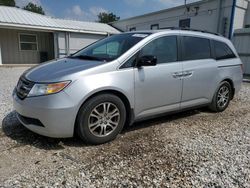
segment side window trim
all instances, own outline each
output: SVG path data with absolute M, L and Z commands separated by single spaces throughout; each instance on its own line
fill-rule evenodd
M 214 40 L 212 39 L 210 39 L 211 53 L 212 57 L 216 62 L 216 56 L 215 49 Z
M 118 70 L 121 69 L 135 68 L 137 66 L 135 65 L 132 67 L 127 67 L 123 68 L 124 64 L 126 64 L 133 56 L 137 55 L 136 62 L 138 61 L 138 58 L 140 54 L 140 51 L 147 45 L 155 40 L 156 40 L 163 37 L 173 36 L 176 37 L 177 41 L 176 40 L 177 44 L 177 61 L 174 62 L 180 62 L 181 60 L 181 48 L 180 43 L 181 45 L 180 36 L 179 34 L 171 34 L 169 35 L 163 35 L 156 38 L 154 38 L 146 43 L 142 46 L 139 48 L 138 48 L 136 52 L 129 56 L 129 58 L 126 58 L 126 60 L 118 66 Z
M 183 61 L 182 60 L 183 57 L 182 52 L 182 36 L 181 35 L 177 35 L 177 62 Z
M 137 51 L 135 52 L 137 53 L 132 53 L 134 54 L 128 57 L 130 58 L 127 58 L 124 62 L 123 64 L 122 62 L 122 64 L 118 66 L 118 70 L 125 69 L 132 69 L 130 68 L 134 69 L 136 66 L 138 59 L 140 51 L 141 50 Z M 135 63 L 134 65 L 129 67 L 125 67 L 125 64 L 129 62 L 127 61 L 129 61 L 135 56 L 136 56 Z

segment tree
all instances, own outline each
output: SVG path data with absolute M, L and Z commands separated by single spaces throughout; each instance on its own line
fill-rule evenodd
M 37 5 L 30 2 L 29 4 L 22 8 L 25 10 L 33 12 L 40 14 L 45 15 L 45 13 L 42 7 Z
M 119 17 L 118 17 L 114 14 L 113 13 L 101 12 L 100 14 L 99 12 L 98 18 L 98 22 L 103 23 L 108 23 L 112 22 L 117 21 L 121 18 Z
M 15 7 L 16 5 L 15 0 L 0 0 L 0 5 L 8 6 Z

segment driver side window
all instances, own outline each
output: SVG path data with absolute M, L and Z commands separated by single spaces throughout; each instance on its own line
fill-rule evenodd
M 157 39 L 151 42 L 144 47 L 143 47 L 139 53 L 139 57 L 138 57 L 137 53 L 132 57 L 125 63 L 120 67 L 123 68 L 127 68 L 134 67 L 136 63 L 136 62 L 140 57 L 147 56 L 155 56 L 157 59 L 157 64 L 167 63 L 174 62 L 178 61 L 178 53 L 177 36 L 166 36 Z
M 157 59 L 157 64 L 173 62 L 175 62 L 178 60 L 177 45 L 177 36 L 166 36 L 157 39 L 151 42 L 141 49 L 140 53 L 140 57 L 147 56 L 155 56 Z

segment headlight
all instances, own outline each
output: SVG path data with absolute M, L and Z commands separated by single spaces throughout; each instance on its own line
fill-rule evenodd
M 61 91 L 66 87 L 69 85 L 70 81 L 64 81 L 62 82 L 55 83 L 43 84 L 35 84 L 32 88 L 28 95 L 28 97 L 35 96 L 39 96 L 53 94 L 57 93 Z

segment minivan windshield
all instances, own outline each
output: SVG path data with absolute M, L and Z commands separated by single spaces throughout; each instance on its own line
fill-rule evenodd
M 109 62 L 119 57 L 143 39 L 150 35 L 150 33 L 125 33 L 123 34 L 113 35 L 104 39 L 101 40 L 83 49 L 70 56 L 70 58 L 74 58 L 99 61 Z

